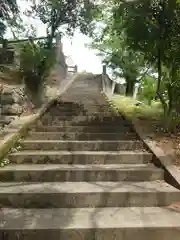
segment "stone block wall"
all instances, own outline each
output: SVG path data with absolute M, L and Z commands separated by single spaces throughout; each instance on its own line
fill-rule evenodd
M 23 112 L 26 100 L 27 100 L 26 97 L 24 89 L 24 87 L 19 85 L 20 86 L 16 85 L 17 86 L 5 85 L 7 86 L 3 86 L 0 91 L 0 114 L 3 115 L 19 115 Z
M 33 110 L 33 104 L 29 101 L 27 97 L 27 93 L 23 85 L 13 85 L 3 84 L 3 81 L 1 81 L 0 90 L 0 115 L 12 115 L 16 116 L 22 114 L 22 113 L 27 111 L 32 108 Z M 63 52 L 62 42 L 61 41 L 61 37 L 57 35 L 54 51 L 54 53 L 56 57 L 56 63 L 52 69 L 46 83 L 49 87 L 58 86 L 60 86 L 61 82 L 67 77 L 67 71 L 66 58 Z M 14 74 L 11 79 L 14 80 Z

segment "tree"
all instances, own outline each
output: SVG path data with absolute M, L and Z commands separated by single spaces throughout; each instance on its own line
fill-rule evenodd
M 109 65 L 108 66 L 112 68 L 117 77 L 122 78 L 125 80 L 126 84 L 126 95 L 128 96 L 132 96 L 134 91 L 135 84 L 138 82 L 144 68 L 142 58 L 139 53 L 135 53 L 131 50 L 127 48 L 121 46 L 116 52 L 112 52 L 110 55 L 105 58 L 105 62 Z
M 171 113 L 174 99 L 175 96 L 172 91 L 179 80 L 178 75 L 178 71 L 180 64 L 180 58 L 179 54 L 180 50 L 180 37 L 179 39 L 180 31 L 180 3 L 175 0 L 160 0 L 156 1 L 152 0 L 139 0 L 131 2 L 122 2 L 113 9 L 113 28 L 120 37 L 122 30 L 125 31 L 127 38 L 126 40 L 129 47 L 134 50 L 142 52 L 145 58 L 153 67 L 155 66 L 158 72 L 157 90 L 157 94 L 164 106 L 167 105 L 167 114 Z M 164 91 L 168 92 L 168 101 L 164 97 Z M 123 19 L 123 24 L 119 27 L 119 19 Z M 168 74 L 162 73 L 165 68 Z M 160 86 L 164 85 L 166 86 L 166 90 Z M 163 77 L 164 75 L 168 76 L 168 79 Z M 162 81 L 167 83 L 163 84 Z
M 8 22 L 11 21 L 15 14 L 16 15 L 18 12 L 18 8 L 16 0 L 1 0 L 0 7 L 0 39 L 2 38 L 5 32 L 7 25 Z
M 94 4 L 93 1 L 81 0 L 39 0 L 37 1 L 30 1 L 30 5 L 26 10 L 26 16 L 37 18 L 46 26 L 47 35 L 43 43 L 40 41 L 38 42 L 33 39 L 36 37 L 36 32 L 33 26 L 29 27 L 29 25 L 25 30 L 26 27 L 19 17 L 17 20 L 16 25 L 12 25 L 11 31 L 12 31 L 14 38 L 18 38 L 22 32 L 29 40 L 29 41 L 20 45 L 18 49 L 20 62 L 20 66 L 16 66 L 17 71 L 21 79 L 23 79 L 28 90 L 32 97 L 32 100 L 36 100 L 35 97 L 42 93 L 43 88 L 42 88 L 44 81 L 50 72 L 51 67 L 55 64 L 53 40 L 59 32 L 62 33 L 64 32 L 72 35 L 75 29 L 79 29 L 83 33 L 90 34 L 94 29 L 93 27 L 98 17 L 101 12 L 98 4 Z M 18 35 L 16 29 L 18 28 Z
M 29 41 L 19 44 L 18 48 L 19 54 L 20 63 L 18 69 L 19 76 L 25 84 L 26 87 L 26 91 L 31 101 L 34 105 L 39 106 L 41 105 L 43 99 L 42 99 L 44 92 L 44 85 L 46 78 L 47 78 L 51 68 L 53 66 L 55 59 L 46 45 L 46 41 L 44 40 L 33 41 L 33 39 L 30 39 Z
M 135 84 L 139 81 L 146 70 L 146 65 L 143 56 L 140 52 L 135 52 L 134 50 L 130 49 L 126 42 L 126 36 L 124 32 L 121 32 L 121 35 L 117 35 L 113 28 L 111 24 L 112 20 L 110 15 L 109 19 L 107 19 L 105 27 L 101 30 L 101 34 L 98 35 L 91 45 L 92 48 L 98 49 L 101 54 L 104 63 L 113 70 L 113 74 L 117 77 L 123 78 L 126 82 L 126 95 L 132 96 L 134 91 Z
M 32 10 L 27 13 L 34 14 L 34 16 L 39 18 L 42 22 L 42 23 L 47 25 L 47 34 L 49 38 L 49 48 L 52 48 L 53 39 L 58 31 L 62 33 L 65 28 L 67 34 L 72 34 L 75 29 L 79 28 L 81 32 L 86 34 L 90 34 L 94 28 L 95 21 L 93 20 L 97 19 L 101 11 L 98 4 L 93 3 L 93 1 L 87 0 L 89 1 L 83 0 L 40 0 L 39 3 L 33 3 Z
M 148 75 L 146 75 L 142 78 L 140 87 L 139 92 L 139 96 L 138 98 L 143 101 L 147 101 L 148 105 L 151 105 L 151 103 L 153 99 L 156 92 L 156 87 L 157 83 L 155 78 L 147 74 Z

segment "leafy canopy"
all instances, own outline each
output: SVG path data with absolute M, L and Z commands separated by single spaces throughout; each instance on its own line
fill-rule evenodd
M 18 8 L 16 0 L 1 0 L 0 7 L 0 38 L 2 38 L 5 32 L 7 26 L 7 22 L 11 20 L 12 20 L 13 16 L 13 15 L 18 13 Z
M 69 34 L 73 34 L 74 30 L 78 28 L 82 33 L 89 34 L 93 31 L 95 22 L 96 23 L 95 19 L 98 19 L 101 13 L 101 11 L 98 4 L 95 4 L 94 1 L 86 0 L 40 0 L 39 3 L 33 3 L 32 10 L 27 13 L 32 14 L 39 18 L 42 22 L 47 25 L 47 34 L 54 37 L 57 31 L 63 32 L 64 31 Z

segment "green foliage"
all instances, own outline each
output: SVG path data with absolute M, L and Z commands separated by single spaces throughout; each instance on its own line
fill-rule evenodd
M 11 21 L 15 14 L 16 15 L 18 12 L 18 8 L 16 0 L 1 0 L 0 7 L 0 39 L 2 38 L 5 32 L 7 25 L 8 22 Z
M 39 89 L 43 84 L 45 80 L 48 75 L 51 68 L 52 67 L 55 60 L 53 56 L 53 54 L 51 50 L 47 49 L 45 44 L 41 40 L 36 43 L 32 41 L 28 41 L 28 42 L 22 44 L 19 48 L 20 68 L 20 75 L 21 77 L 24 81 L 27 87 L 32 91 L 38 91 Z
M 114 9 L 114 27 L 119 36 L 121 35 L 122 27 L 119 27 L 119 19 L 121 15 L 123 18 L 123 29 L 126 33 L 127 39 L 127 43 L 130 47 L 136 51 L 144 52 L 143 53 L 146 59 L 153 65 L 155 64 L 157 70 L 159 74 L 157 89 L 158 94 L 161 94 L 160 86 L 162 78 L 162 67 L 164 66 L 168 68 L 171 73 L 170 79 L 174 73 L 175 75 L 175 69 L 177 69 L 180 63 L 180 59 L 179 55 L 180 49 L 179 50 L 180 42 L 179 36 L 180 32 L 180 4 L 175 0 L 161 0 L 157 1 L 149 0 L 142 1 L 142 0 L 130 2 L 125 2 L 121 4 Z M 172 64 L 177 67 L 173 67 L 173 73 L 171 72 L 172 68 L 171 66 Z M 159 96 L 160 98 L 163 96 Z
M 49 47 L 51 47 L 53 38 L 59 30 L 62 33 L 64 29 L 68 34 L 73 34 L 75 29 L 80 29 L 81 33 L 89 34 L 93 31 L 95 22 L 94 20 L 99 18 L 101 13 L 100 9 L 97 4 L 93 3 L 93 1 L 78 0 L 40 0 L 39 3 L 34 3 L 32 10 L 27 13 L 32 16 L 32 13 L 42 21 L 42 23 L 47 24 L 47 33 L 49 37 Z
M 106 16 L 105 21 L 105 27 L 103 26 L 101 30 L 101 34 L 99 34 L 91 45 L 92 48 L 98 49 L 102 58 L 103 56 L 103 61 L 107 66 L 113 70 L 113 74 L 117 77 L 122 78 L 126 81 L 126 95 L 133 95 L 133 91 L 136 83 L 139 81 L 146 70 L 146 64 L 143 55 L 139 52 L 133 50 L 127 45 L 126 40 L 126 36 L 123 30 L 119 36 L 116 31 L 113 27 L 112 22 L 113 20 L 111 14 Z M 120 21 L 118 26 L 122 26 L 122 22 Z
M 149 106 L 145 104 L 142 102 L 140 102 L 140 105 L 136 106 L 137 101 L 132 98 L 133 97 L 128 97 L 116 95 L 114 95 L 112 99 L 113 104 L 118 108 L 120 112 L 132 118 L 141 118 L 149 120 L 157 120 L 161 118 L 162 114 L 162 110 L 161 105 L 157 104 L 152 104 L 152 106 Z
M 47 43 L 42 41 L 38 41 L 36 42 L 32 40 L 19 44 L 16 48 L 17 53 L 18 51 L 18 58 L 19 62 L 13 65 L 16 65 L 16 73 L 24 84 L 25 84 L 26 90 L 27 95 L 30 102 L 32 102 L 36 107 L 41 106 L 44 95 L 45 80 L 46 80 L 48 76 L 51 69 L 55 62 L 55 58 L 54 54 L 51 50 L 47 49 Z
M 113 69 L 113 73 L 118 76 L 125 79 L 126 83 L 130 83 L 131 90 L 134 82 L 140 82 L 139 99 L 145 101 L 151 108 L 154 103 L 154 97 L 158 102 L 158 106 L 163 107 L 164 113 L 163 122 L 168 130 L 170 126 L 179 123 L 180 101 L 180 41 L 180 0 L 139 0 L 133 1 L 119 0 L 112 0 L 110 1 L 102 0 L 103 13 L 102 28 L 98 30 L 94 41 L 92 47 L 99 50 L 104 61 L 107 65 Z M 157 77 L 150 77 L 153 72 Z M 128 105 L 126 98 L 124 106 Z M 138 109 L 133 107 L 137 113 Z M 145 110 L 146 106 L 142 106 Z M 122 105 L 122 100 L 119 106 Z
M 99 39 L 99 43 L 103 44 L 103 51 L 108 51 L 107 63 L 110 62 L 115 66 L 113 70 L 118 72 L 121 77 L 123 72 L 122 69 L 127 69 L 127 73 L 131 76 L 135 76 L 130 79 L 138 79 L 141 84 L 141 98 L 146 98 L 150 104 L 153 95 L 158 96 L 164 108 L 164 112 L 166 116 L 171 116 L 174 110 L 179 105 L 180 75 L 179 71 L 180 67 L 180 1 L 174 0 L 150 0 L 122 1 L 112 0 L 106 5 L 107 1 L 103 0 L 104 8 L 103 12 L 107 14 L 104 22 L 105 26 Z M 156 73 L 158 72 L 158 78 L 154 80 L 157 82 L 153 83 L 148 79 L 138 76 L 139 73 L 146 75 L 147 66 L 150 66 L 150 71 Z M 130 80 L 126 77 L 126 82 L 131 82 Z M 109 42 L 113 49 L 109 49 Z M 97 44 L 97 48 L 99 49 L 99 45 Z M 154 92 L 156 86 L 156 93 Z
M 151 103 L 155 95 L 156 91 L 156 86 L 157 84 L 156 79 L 148 75 L 146 75 L 142 78 L 141 82 L 138 98 L 143 101 L 148 103 L 148 105 L 151 105 Z
M 53 43 L 54 38 L 60 33 L 66 33 L 72 35 L 75 29 L 77 29 L 86 34 L 91 35 L 94 29 L 95 24 L 101 15 L 101 11 L 98 4 L 94 3 L 94 1 L 78 0 L 41 0 L 37 1 L 31 1 L 30 8 L 26 9 L 26 16 L 34 17 L 39 19 L 42 23 L 46 25 L 47 38 L 47 42 L 36 42 L 32 40 L 36 35 L 36 31 L 32 25 L 26 29 L 26 25 L 21 21 L 20 17 L 16 20 L 16 24 L 11 23 L 11 30 L 13 34 L 14 38 L 24 35 L 29 38 L 29 41 L 20 45 L 18 49 L 19 55 L 20 65 L 17 71 L 20 77 L 24 82 L 27 88 L 31 93 L 32 96 L 37 95 L 42 88 L 49 73 L 51 68 L 55 62 L 55 55 Z M 12 7 L 12 3 L 16 4 L 16 0 L 4 0 L 4 2 L 8 2 L 10 7 Z M 14 8 L 10 8 L 11 12 L 14 12 Z

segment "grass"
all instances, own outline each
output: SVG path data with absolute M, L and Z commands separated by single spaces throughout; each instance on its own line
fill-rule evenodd
M 164 116 L 162 107 L 159 102 L 152 102 L 152 105 L 150 106 L 142 103 L 140 106 L 136 106 L 137 101 L 132 98 L 118 95 L 114 95 L 111 100 L 112 104 L 119 110 L 119 112 L 133 119 L 138 117 L 138 121 L 144 132 L 148 137 L 151 136 L 156 145 L 164 150 L 165 154 L 169 155 L 175 165 L 180 166 L 180 114 L 173 115 L 171 119 L 170 125 L 166 129 L 166 120 Z
M 115 107 L 119 109 L 119 110 L 123 115 L 123 113 L 127 116 L 131 118 L 141 118 L 151 120 L 157 120 L 161 118 L 163 114 L 163 110 L 160 103 L 158 102 L 152 102 L 152 104 L 151 106 L 147 105 L 142 102 L 139 103 L 142 103 L 138 106 L 136 106 L 137 100 L 134 99 L 130 97 L 120 96 L 122 95 L 114 95 L 111 100 L 111 101 L 115 106 Z

